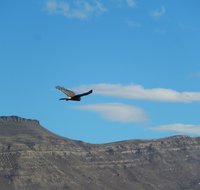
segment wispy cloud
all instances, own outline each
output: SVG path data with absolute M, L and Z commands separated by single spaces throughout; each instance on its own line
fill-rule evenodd
M 134 8 L 132 7 L 136 7 L 137 3 L 137 1 L 135 0 L 126 0 L 128 6 Z
M 102 0 L 45 0 L 45 10 L 52 14 L 59 14 L 66 17 L 67 18 L 73 18 L 83 20 L 90 18 L 92 16 L 100 14 L 105 12 L 109 9 L 102 3 Z M 131 8 L 133 8 L 137 7 L 137 0 L 110 0 L 111 2 L 119 7 L 123 7 L 123 6 Z
M 129 27 L 136 28 L 140 28 L 141 26 L 141 24 L 135 21 L 131 20 L 127 20 L 126 22 Z
M 167 30 L 163 28 L 157 28 L 153 31 L 156 33 L 163 36 L 167 34 Z
M 198 31 L 198 28 L 196 26 L 189 24 L 181 23 L 178 25 L 181 30 L 183 31 L 190 32 L 194 32 Z
M 95 112 L 99 114 L 106 119 L 113 121 L 123 122 L 128 123 L 137 123 L 144 122 L 147 120 L 147 116 L 143 109 L 138 107 L 128 105 L 119 103 L 107 103 L 105 104 L 100 104 L 84 105 L 76 107 L 79 109 L 86 110 L 87 110 Z
M 158 9 L 151 12 L 150 15 L 156 20 L 160 19 L 161 17 L 165 15 L 166 11 L 166 10 L 164 6 L 160 6 L 162 7 Z
M 131 99 L 148 100 L 152 101 L 171 102 L 191 102 L 200 101 L 200 92 L 186 92 L 188 91 L 183 92 L 179 92 L 171 89 L 159 88 L 145 89 L 143 86 L 139 85 L 132 84 L 124 86 L 119 84 L 95 84 L 91 85 L 86 85 L 78 87 L 75 89 L 81 91 L 90 89 L 91 87 L 94 91 L 94 93 L 104 95 L 121 98 Z
M 50 13 L 55 14 L 60 14 L 68 18 L 72 18 L 81 19 L 83 20 L 88 18 L 92 15 L 95 15 L 106 11 L 106 8 L 100 1 L 96 0 L 90 1 L 82 0 L 64 1 L 52 0 L 47 0 L 45 6 L 46 10 Z
M 199 78 L 200 78 L 200 71 L 199 71 L 197 72 L 196 72 L 190 75 L 190 77 Z
M 108 1 L 113 2 L 111 3 L 119 8 L 126 7 L 133 8 L 137 7 L 137 0 L 110 0 Z
M 163 125 L 151 128 L 152 130 L 161 131 L 173 131 L 177 133 L 191 134 L 195 134 L 200 135 L 200 125 L 185 124 L 177 123 L 178 124 L 173 124 Z

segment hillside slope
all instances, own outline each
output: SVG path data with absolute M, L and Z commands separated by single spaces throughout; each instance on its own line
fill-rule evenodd
M 13 116 L 8 117 L 2 116 L 0 120 L 0 189 L 11 190 L 9 189 L 24 190 L 33 190 L 37 189 L 46 190 L 60 190 L 64 189 L 77 190 L 131 190 L 135 189 L 140 190 L 195 190 L 200 189 L 200 138 L 193 138 L 186 136 L 176 136 L 163 139 L 153 140 L 132 140 L 105 144 L 95 145 L 60 137 L 50 132 L 41 126 L 37 120 L 31 120 Z

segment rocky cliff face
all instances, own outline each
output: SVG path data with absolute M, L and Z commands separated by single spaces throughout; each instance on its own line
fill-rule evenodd
M 21 190 L 54 190 L 65 190 L 131 190 L 135 189 L 140 190 L 200 190 L 200 138 L 191 138 L 187 136 L 178 136 L 156 140 L 134 140 L 98 145 L 89 144 L 60 137 L 52 133 L 40 126 L 39 122 L 35 120 L 29 120 L 14 116 L 9 117 L 0 117 L 0 190 L 7 190 L 12 189 Z

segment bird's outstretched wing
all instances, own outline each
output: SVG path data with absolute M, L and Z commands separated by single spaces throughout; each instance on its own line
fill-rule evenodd
M 88 95 L 92 93 L 94 91 L 92 90 L 89 91 L 81 94 L 78 94 L 74 97 L 80 97 Z
M 65 94 L 70 97 L 72 97 L 76 95 L 73 91 L 63 88 L 65 87 L 56 86 L 55 88 L 61 91 Z

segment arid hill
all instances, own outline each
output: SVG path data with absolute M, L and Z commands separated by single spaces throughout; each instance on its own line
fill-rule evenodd
M 163 139 L 153 140 L 132 140 L 105 144 L 95 145 L 60 137 L 50 132 L 41 126 L 37 120 L 31 120 L 13 116 L 8 117 L 2 116 L 0 119 L 0 189 L 3 190 L 62 190 L 154 190 L 200 190 L 200 138 L 193 138 L 186 136 L 176 136 Z

